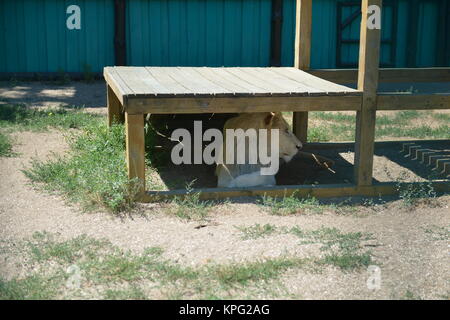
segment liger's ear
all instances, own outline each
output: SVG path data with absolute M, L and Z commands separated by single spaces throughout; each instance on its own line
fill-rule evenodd
M 275 114 L 274 112 L 269 112 L 271 113 L 267 113 L 269 114 L 265 117 L 264 122 L 266 125 L 270 125 L 272 122 L 274 118 Z

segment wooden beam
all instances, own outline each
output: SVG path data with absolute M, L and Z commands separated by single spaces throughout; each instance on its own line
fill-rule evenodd
M 312 0 L 297 0 L 296 5 L 296 15 L 295 38 L 295 50 L 294 63 L 295 67 L 303 70 L 307 70 L 310 68 L 311 48 L 312 15 Z M 308 116 L 308 112 L 293 112 L 293 132 L 303 144 L 307 142 Z
M 450 109 L 450 94 L 446 95 L 441 95 L 435 94 L 431 95 L 423 94 L 379 94 L 377 98 L 377 110 L 422 110 L 445 109 Z
M 212 97 L 206 98 L 138 98 L 128 97 L 125 107 L 127 112 L 131 114 L 147 113 L 158 114 L 187 113 L 235 113 L 258 112 L 295 111 L 355 111 L 361 109 L 361 102 L 362 96 L 360 94 L 353 96 L 312 96 L 290 97 L 244 97 L 216 98 Z
M 282 197 L 294 195 L 301 197 L 306 197 L 308 196 L 318 198 L 341 197 L 363 196 L 372 197 L 391 195 L 396 195 L 404 188 L 419 186 L 420 182 L 407 183 L 389 182 L 385 183 L 378 183 L 368 186 L 360 186 L 349 184 L 308 185 L 275 186 L 271 187 L 235 188 L 206 188 L 190 190 L 191 191 L 183 190 L 159 191 L 148 191 L 139 199 L 143 202 L 153 202 L 167 200 L 176 197 L 183 197 L 189 194 L 198 193 L 201 200 L 214 200 L 246 196 L 261 196 Z M 432 181 L 431 185 L 436 192 L 450 192 L 450 180 L 444 179 Z
M 438 68 L 385 68 L 379 70 L 379 82 L 387 83 L 406 82 L 450 82 L 450 67 L 440 67 Z M 358 73 L 358 69 L 317 69 L 307 71 L 317 77 L 336 83 L 344 84 L 357 83 Z
M 144 129 L 144 114 L 138 114 L 132 115 L 125 112 L 126 136 L 126 155 L 128 175 L 129 179 L 133 181 L 131 185 L 133 191 L 137 192 L 138 198 L 142 195 L 145 190 L 145 152 Z
M 304 70 L 308 70 L 310 68 L 311 46 L 312 15 L 312 0 L 297 0 L 296 5 L 295 45 L 294 67 Z
M 105 80 L 107 84 L 112 90 L 115 94 L 117 98 L 125 109 L 126 109 L 126 93 L 128 93 L 122 89 L 114 79 L 112 79 L 111 75 L 105 70 L 112 67 L 105 67 L 104 70 L 103 75 Z
M 409 143 L 415 143 L 430 144 L 428 143 L 437 144 L 448 144 L 450 140 L 446 139 L 422 139 L 418 140 L 398 140 L 378 141 L 374 142 L 376 147 L 385 148 L 387 147 L 392 148 L 401 148 L 404 144 Z M 355 144 L 355 143 L 351 141 L 345 142 L 318 142 L 310 143 L 301 150 L 327 150 L 331 149 L 335 150 L 342 149 L 353 149 Z
M 116 95 L 112 89 L 108 84 L 106 84 L 107 88 L 107 114 L 108 126 L 110 126 L 114 123 L 123 123 L 124 119 L 124 115 L 122 106 Z
M 381 29 L 369 29 L 368 24 L 368 20 L 371 14 L 369 12 L 369 6 L 376 5 L 382 8 L 382 0 L 362 0 L 362 14 L 360 38 L 360 49 L 358 75 L 358 90 L 363 91 L 361 111 L 357 111 L 356 124 L 355 159 L 354 163 L 355 173 L 355 183 L 359 186 L 366 186 L 372 184 L 375 131 L 378 78 L 378 73 L 380 50 Z
M 302 144 L 306 144 L 307 142 L 308 119 L 308 113 L 307 111 L 305 112 L 293 112 L 293 119 L 292 126 L 293 132 L 296 136 L 302 143 Z

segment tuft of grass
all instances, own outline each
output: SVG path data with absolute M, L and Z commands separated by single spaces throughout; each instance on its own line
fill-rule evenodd
M 0 278 L 0 300 L 43 300 L 54 299 L 57 295 L 63 279 L 60 274 L 56 274 L 51 277 L 45 277 L 34 274 L 21 279 L 13 279 L 9 281 L 6 281 Z
M 317 230 L 307 231 L 301 229 L 297 227 L 293 227 L 288 231 L 302 239 L 302 243 L 321 243 L 322 245 L 321 250 L 326 252 L 325 257 L 315 262 L 320 265 L 325 264 L 333 265 L 344 271 L 353 270 L 362 267 L 368 267 L 371 263 L 371 255 L 370 251 L 361 252 L 361 242 L 364 240 L 372 239 L 371 234 L 364 234 L 360 232 L 355 232 L 343 233 L 339 230 L 335 228 L 327 228 L 323 227 Z
M 0 157 L 9 157 L 13 156 L 12 147 L 12 143 L 10 137 L 5 134 L 1 132 L 0 133 Z
M 308 133 L 308 142 L 322 142 L 329 141 L 333 138 L 331 138 L 331 134 L 326 126 L 317 126 L 309 128 Z
M 423 299 L 419 296 L 413 293 L 412 291 L 408 290 L 407 290 L 404 295 L 402 299 L 403 300 L 421 300 Z
M 100 115 L 95 115 L 81 111 L 80 108 L 74 107 L 43 109 L 32 108 L 21 105 L 5 104 L 0 109 L 0 127 L 12 127 L 29 130 L 44 131 L 50 128 L 56 128 L 65 129 L 74 128 L 79 129 L 88 126 L 92 126 L 99 123 Z
M 200 192 L 195 192 L 192 188 L 192 182 L 186 186 L 187 194 L 182 197 L 174 197 L 169 203 L 169 208 L 168 212 L 180 218 L 187 220 L 203 220 L 207 217 L 213 206 L 213 203 L 210 201 L 205 201 L 200 199 Z
M 136 185 L 127 176 L 124 150 L 125 144 L 124 129 L 123 125 L 115 125 L 109 128 L 102 122 L 96 122 L 96 124 L 83 129 L 81 133 L 72 135 L 69 139 L 70 150 L 66 155 L 55 156 L 49 160 L 43 161 L 34 159 L 29 169 L 24 170 L 25 175 L 33 182 L 42 184 L 45 189 L 62 193 L 72 201 L 82 204 L 84 208 L 89 209 L 103 207 L 114 213 L 129 209 L 132 205 L 137 192 Z
M 243 240 L 254 239 L 265 237 L 273 234 L 277 231 L 277 227 L 275 225 L 269 224 L 262 225 L 258 224 L 255 225 L 246 227 L 242 227 L 238 226 L 236 228 L 241 231 Z
M 261 207 L 265 210 L 274 215 L 279 215 L 283 216 L 296 214 L 300 212 L 309 212 L 322 213 L 324 210 L 329 208 L 329 206 L 321 205 L 319 201 L 315 197 L 300 198 L 294 195 L 288 196 L 281 198 L 271 197 L 267 196 L 263 196 L 261 200 L 258 201 Z
M 367 267 L 371 264 L 372 258 L 371 260 L 371 255 L 367 252 L 361 253 L 357 253 L 353 254 L 348 252 L 343 252 L 341 253 L 334 253 L 328 254 L 322 259 L 318 261 L 318 264 L 326 264 L 335 266 L 345 271 L 357 269 L 363 267 Z
M 445 227 L 434 225 L 432 225 L 426 228 L 423 228 L 425 233 L 430 236 L 431 240 L 439 241 L 440 240 L 450 240 L 450 227 Z
M 361 252 L 361 241 L 372 239 L 370 234 L 364 234 L 360 232 L 355 232 L 343 233 L 339 230 L 335 228 L 327 228 L 323 227 L 316 230 L 303 230 L 297 226 L 290 228 L 279 228 L 274 225 L 267 224 L 263 226 L 257 224 L 249 227 L 236 227 L 241 231 L 243 239 L 254 239 L 269 236 L 275 234 L 289 233 L 294 235 L 301 239 L 300 245 L 317 243 L 321 244 L 321 251 L 327 252 L 324 257 L 315 261 L 316 264 L 321 265 L 327 264 L 336 266 L 342 270 L 351 270 L 370 265 L 371 261 L 371 255 L 369 251 Z
M 264 280 L 274 279 L 280 276 L 282 272 L 295 267 L 299 267 L 305 265 L 306 259 L 280 257 L 282 258 L 276 258 L 253 262 L 249 262 L 242 264 L 218 265 L 209 268 L 209 277 L 216 279 L 223 285 L 229 286 L 233 286 L 238 284 L 243 285 L 253 282 Z
M 108 242 L 87 237 L 86 235 L 79 236 L 68 241 L 56 241 L 54 236 L 47 232 L 35 232 L 30 240 L 26 244 L 30 251 L 31 257 L 34 261 L 39 262 L 50 260 L 54 260 L 63 263 L 72 263 L 85 256 L 90 257 L 94 257 L 97 252 L 108 245 Z
M 109 300 L 144 300 L 147 298 L 145 293 L 144 292 L 140 287 L 133 285 L 128 288 L 119 290 L 115 289 L 107 289 L 104 295 L 104 299 Z
M 437 205 L 434 200 L 437 198 L 437 194 L 432 185 L 432 181 L 428 181 L 424 182 L 418 182 L 414 184 L 410 184 L 404 185 L 399 182 L 397 185 L 397 189 L 399 193 L 399 197 L 402 201 L 403 206 L 407 208 L 412 207 L 416 205 L 420 202 L 425 202 L 429 205 Z

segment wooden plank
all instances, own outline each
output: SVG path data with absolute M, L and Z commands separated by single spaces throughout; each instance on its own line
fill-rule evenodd
M 190 90 L 182 85 L 167 72 L 165 67 L 146 67 L 146 69 L 162 86 L 166 88 L 168 92 L 175 96 L 180 95 L 184 95 L 189 94 Z
M 127 112 L 132 114 L 143 113 L 168 114 L 175 113 L 226 113 L 259 112 L 294 111 L 358 111 L 361 107 L 361 96 L 343 96 L 335 97 L 331 96 L 315 97 L 285 97 L 281 96 L 263 97 L 253 97 L 210 97 L 188 98 L 129 98 L 128 103 Z
M 360 39 L 359 71 L 358 76 L 358 89 L 363 91 L 362 103 L 361 110 L 357 112 L 356 120 L 355 163 L 354 167 L 355 181 L 358 186 L 372 185 L 375 132 L 375 128 L 377 99 L 378 71 L 380 52 L 380 46 L 381 30 L 377 29 L 369 29 L 367 25 L 369 14 L 368 7 L 372 5 L 382 6 L 382 0 L 362 0 L 361 10 L 362 16 Z
M 126 155 L 128 175 L 129 179 L 133 181 L 131 188 L 137 192 L 140 197 L 145 190 L 145 153 L 144 130 L 144 114 L 130 114 L 126 111 L 125 115 L 126 133 Z
M 379 74 L 379 82 L 387 83 L 406 82 L 450 82 L 450 68 L 446 67 L 441 67 L 437 68 L 388 68 L 380 69 Z M 319 78 L 327 80 L 335 83 L 339 83 L 343 84 L 347 83 L 357 83 L 358 71 L 357 69 L 317 69 L 315 70 L 308 70 L 309 73 Z
M 228 81 L 233 84 L 245 88 L 246 92 L 251 94 L 253 95 L 257 95 L 261 94 L 266 95 L 268 91 L 264 89 L 252 84 L 247 81 L 241 79 L 233 74 L 229 72 L 229 70 L 234 68 L 211 68 L 211 70 L 217 77 L 221 77 L 226 81 Z
M 272 94 L 275 93 L 282 93 L 289 94 L 292 92 L 296 92 L 307 91 L 306 88 L 298 88 L 301 90 L 297 90 L 288 83 L 284 82 L 276 81 L 271 77 L 266 76 L 264 70 L 267 68 L 238 68 L 234 69 L 237 73 L 236 75 L 245 80 L 255 84 L 260 87 L 266 88 L 267 91 Z
M 295 80 L 289 77 L 284 73 L 278 72 L 287 68 L 247 68 L 249 74 L 265 82 L 272 87 L 276 87 L 281 88 L 280 92 L 293 93 L 300 94 L 309 95 L 313 93 L 324 93 L 324 91 L 316 88 L 303 82 L 303 83 Z M 293 68 L 292 68 L 294 70 L 298 70 Z
M 380 148 L 393 147 L 401 149 L 405 144 L 413 144 L 417 143 L 426 144 L 448 144 L 450 140 L 446 139 L 439 139 L 425 140 L 419 139 L 421 140 L 399 140 L 377 141 L 375 143 L 375 147 Z M 347 141 L 349 142 L 319 142 L 309 143 L 301 150 L 326 150 L 331 149 L 335 150 L 342 149 L 353 149 L 355 145 L 355 142 Z
M 249 93 L 246 93 L 246 88 L 226 80 L 222 77 L 217 75 L 217 73 L 214 73 L 211 68 L 203 67 L 201 68 L 196 68 L 192 69 L 194 70 L 210 81 L 228 90 L 234 94 L 232 95 L 240 95 L 245 94 L 249 95 Z
M 282 88 L 277 86 L 273 86 L 266 81 L 257 77 L 253 76 L 250 72 L 251 68 L 240 68 L 231 68 L 223 69 L 227 72 L 231 74 L 242 81 L 261 89 L 267 94 L 278 93 L 290 93 Z
M 187 89 L 190 94 L 194 95 L 214 95 L 216 92 L 209 86 L 195 78 L 186 73 L 183 69 L 179 67 L 175 68 L 171 67 L 162 67 L 162 71 L 166 72 L 171 78 L 175 80 L 181 85 Z
M 204 88 L 207 92 L 213 95 L 233 94 L 235 92 L 228 89 L 213 82 L 204 77 L 199 73 L 194 70 L 199 68 L 187 67 L 177 67 L 178 71 L 187 79 L 189 79 L 189 83 L 193 84 L 196 87 Z
M 112 89 L 123 106 L 126 107 L 126 96 L 131 94 L 133 93 L 132 91 L 116 72 L 114 68 L 115 67 L 105 67 L 104 70 L 104 77 L 106 81 L 111 88 Z
M 124 119 L 123 107 L 122 106 L 119 100 L 114 92 L 108 84 L 106 84 L 107 90 L 107 116 L 108 126 L 110 126 L 114 123 L 123 123 Z
M 310 74 L 294 68 L 275 68 L 270 68 L 275 72 L 285 77 L 298 82 L 310 88 L 312 88 L 310 92 L 312 93 L 317 92 L 323 94 L 327 94 L 342 95 L 354 93 L 355 94 L 359 94 L 358 90 L 341 85 L 333 83 L 329 81 L 321 79 Z
M 446 95 L 440 94 L 441 95 L 435 94 L 431 95 L 421 94 L 378 94 L 377 101 L 377 110 L 422 110 L 445 109 L 450 109 L 450 94 Z
M 264 77 L 269 79 L 273 82 L 276 82 L 282 84 L 290 89 L 291 92 L 303 92 L 307 93 L 314 92 L 321 92 L 324 90 L 318 90 L 315 88 L 313 88 L 309 85 L 298 81 L 294 78 L 289 77 L 284 70 L 288 68 L 262 68 L 261 73 Z
M 133 92 L 134 95 L 142 94 L 155 96 L 159 94 L 165 94 L 170 93 L 166 88 L 159 83 L 145 68 L 141 67 L 118 67 L 115 71 Z
M 278 186 L 268 187 L 238 188 L 211 188 L 195 189 L 189 192 L 199 193 L 200 199 L 205 200 L 214 199 L 214 200 L 245 196 L 248 197 L 261 196 L 282 197 L 294 195 L 301 197 L 327 198 L 332 197 L 350 197 L 357 196 L 376 197 L 390 195 L 398 195 L 401 189 L 420 185 L 420 183 L 407 183 L 388 182 L 384 183 L 378 183 L 368 186 L 358 186 L 350 184 L 307 185 Z M 153 202 L 166 200 L 175 197 L 183 197 L 189 193 L 185 190 L 173 190 L 169 191 L 147 191 L 140 200 L 143 202 Z M 433 188 L 436 192 L 450 192 L 450 181 L 446 179 L 436 180 L 430 183 Z

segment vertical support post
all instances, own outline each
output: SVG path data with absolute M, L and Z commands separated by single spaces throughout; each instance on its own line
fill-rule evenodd
M 107 112 L 108 126 L 110 126 L 115 122 L 123 123 L 124 117 L 122 111 L 122 106 L 120 102 L 114 92 L 108 84 L 106 84 L 107 88 Z
M 297 0 L 296 5 L 296 18 L 295 41 L 295 55 L 294 57 L 295 67 L 304 70 L 308 70 L 310 67 L 311 45 L 312 15 L 312 0 Z M 307 139 L 308 119 L 308 112 L 293 112 L 293 131 L 302 143 L 306 143 Z
M 355 169 L 355 181 L 358 186 L 372 185 L 375 133 L 376 112 L 377 104 L 377 91 L 379 75 L 379 66 L 380 46 L 381 30 L 376 28 L 368 29 L 368 20 L 373 13 L 368 10 L 371 5 L 377 5 L 381 10 L 382 6 L 382 0 L 362 0 L 362 15 L 360 39 L 360 48 L 358 78 L 358 90 L 363 91 L 361 111 L 357 111 L 356 124 L 356 134 L 354 167 Z
M 129 179 L 136 179 L 136 183 L 132 186 L 137 190 L 138 197 L 144 193 L 145 189 L 145 158 L 144 125 L 144 114 L 129 114 L 126 111 L 125 115 L 126 131 L 126 159 Z

